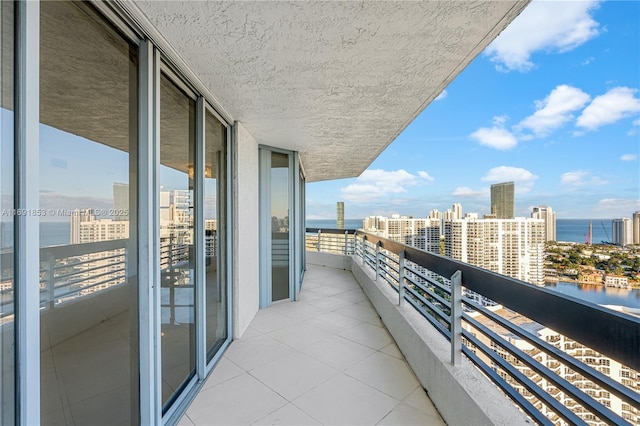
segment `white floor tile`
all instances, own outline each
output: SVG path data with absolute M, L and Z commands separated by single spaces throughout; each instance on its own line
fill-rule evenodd
M 244 374 L 245 371 L 227 358 L 223 357 L 217 364 L 214 368 L 210 375 L 202 386 L 202 390 L 204 390 L 238 376 Z
M 412 393 L 415 389 L 419 387 L 419 383 L 412 370 L 406 362 L 381 352 L 377 352 L 359 363 L 348 369 L 344 373 L 385 393 L 399 400 L 403 399 Z
M 379 350 L 382 352 L 387 354 L 399 359 L 403 360 L 405 359 L 402 353 L 394 342 L 393 344 L 388 345 L 381 349 Z
M 307 345 L 331 336 L 332 333 L 324 329 L 305 322 L 304 322 L 281 329 L 277 330 L 269 334 L 270 336 L 287 345 L 294 348 L 299 349 Z
M 393 341 L 386 329 L 367 323 L 362 323 L 339 333 L 339 335 L 353 341 L 377 350 L 381 349 L 389 344 L 393 342 Z
M 364 305 L 364 304 L 360 303 L 346 306 L 337 310 L 337 312 L 350 317 L 364 321 L 375 319 L 379 318 L 377 311 L 372 307 Z
M 187 411 L 187 415 L 196 426 L 203 425 L 249 425 L 286 404 L 286 400 L 253 377 L 248 374 L 243 374 L 199 393 Z
M 320 385 L 293 401 L 296 406 L 323 424 L 328 425 L 372 425 L 381 420 L 398 404 L 397 400 L 343 374 L 339 374 L 330 380 Z
M 338 371 L 300 352 L 295 352 L 280 359 L 264 365 L 251 371 L 250 374 L 290 401 L 312 388 L 338 374 Z
M 256 425 L 285 425 L 296 426 L 317 425 L 321 424 L 315 420 L 294 405 L 289 403 L 254 423 Z
M 420 386 L 402 401 L 403 404 L 411 406 L 425 412 L 433 417 L 440 417 L 440 415 L 432 402 L 429 398 L 425 390 Z
M 375 353 L 373 349 L 344 338 L 339 336 L 332 335 L 332 336 L 301 348 L 304 353 L 340 371 L 344 370 L 352 366 Z
M 232 342 L 225 354 L 225 357 L 232 361 L 241 368 L 248 372 L 253 369 L 291 353 L 293 349 L 269 336 L 265 335 L 247 340 L 241 340 Z
M 258 317 L 254 318 L 250 326 L 262 333 L 268 333 L 294 324 L 298 322 L 297 320 L 274 310 L 265 310 L 267 312 Z
M 443 420 L 439 417 L 434 417 L 424 412 L 412 407 L 402 404 L 400 404 L 389 413 L 385 418 L 380 421 L 377 425 L 386 425 L 393 426 L 397 425 L 408 426 L 444 426 L 445 424 Z

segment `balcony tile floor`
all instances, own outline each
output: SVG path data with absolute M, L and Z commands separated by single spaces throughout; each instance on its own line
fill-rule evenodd
M 318 266 L 308 265 L 299 302 L 279 302 L 258 313 L 243 336 L 232 343 L 179 423 L 183 425 L 428 425 L 445 425 L 374 309 L 350 272 Z

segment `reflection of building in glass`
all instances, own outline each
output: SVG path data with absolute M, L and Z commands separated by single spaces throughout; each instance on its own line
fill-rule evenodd
M 514 182 L 505 182 L 491 185 L 491 214 L 494 215 L 498 219 L 510 219 L 514 217 Z
M 545 229 L 543 220 L 522 218 L 510 219 L 479 219 L 471 217 L 445 222 L 445 255 L 461 261 L 527 282 L 537 285 L 544 285 L 544 242 Z
M 570 339 L 523 316 L 504 308 L 499 304 L 488 309 L 525 329 L 542 340 L 636 392 L 640 392 L 640 373 L 575 341 Z M 595 399 L 601 404 L 606 406 L 632 424 L 640 424 L 640 411 L 627 404 L 614 394 L 606 391 L 592 381 L 575 372 L 555 358 L 489 320 L 475 311 L 467 314 L 487 327 L 504 339 L 567 381 Z M 463 321 L 463 326 L 483 343 L 494 351 L 542 389 L 548 391 L 561 403 L 590 425 L 601 425 L 605 424 L 564 393 L 551 382 L 524 364 L 512 354 L 467 323 Z M 567 424 L 530 392 L 490 360 L 482 351 L 478 350 L 465 339 L 465 342 L 474 353 L 489 365 L 494 365 L 494 370 L 515 389 L 556 425 Z
M 117 221 L 122 221 L 129 220 L 129 185 L 124 183 L 117 183 L 117 182 L 113 184 L 113 204 L 114 212 L 113 219 Z
M 70 244 L 76 244 L 81 242 L 81 224 L 84 223 L 94 221 L 96 220 L 90 209 L 76 209 L 71 213 L 70 230 Z
M 73 273 L 74 279 L 83 278 L 77 283 L 70 283 L 69 290 L 77 289 L 78 293 L 66 297 L 71 298 L 96 292 L 126 282 L 126 254 L 124 248 L 102 248 L 98 243 L 106 241 L 129 239 L 129 220 L 116 221 L 111 219 L 103 219 L 97 220 L 90 209 L 76 209 L 71 213 L 70 234 L 70 244 L 87 244 L 85 253 L 80 255 L 67 257 L 64 262 L 67 268 L 65 273 L 69 274 Z
M 337 202 L 337 217 L 336 228 L 339 229 L 344 229 L 345 225 L 344 224 L 344 202 Z
M 217 251 L 218 249 L 216 244 L 217 224 L 217 219 L 206 219 L 205 222 L 205 254 L 206 258 L 214 257 L 217 256 Z
M 543 219 L 545 222 L 545 241 L 556 241 L 556 215 L 553 211 L 551 207 L 545 206 L 540 206 L 538 207 L 534 207 L 531 214 L 531 218 L 536 219 Z

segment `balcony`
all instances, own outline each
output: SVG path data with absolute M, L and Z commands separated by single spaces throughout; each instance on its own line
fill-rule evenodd
M 365 294 L 349 271 L 308 264 L 299 302 L 281 302 L 259 312 L 241 339 L 234 341 L 205 383 L 180 422 L 184 425 L 239 424 L 402 424 L 445 425 L 443 421 Z
M 469 391 L 469 400 L 456 406 L 478 405 L 492 423 L 512 423 L 494 417 L 486 408 L 492 404 L 517 406 L 524 416 L 519 422 L 532 421 L 541 424 L 583 423 L 594 424 L 628 424 L 627 414 L 610 410 L 611 406 L 628 403 L 637 422 L 640 408 L 639 383 L 620 383 L 616 375 L 609 376 L 581 361 L 579 353 L 589 351 L 621 368 L 639 368 L 637 348 L 640 330 L 639 318 L 618 313 L 532 285 L 359 231 L 307 229 L 307 241 L 308 261 L 318 256 L 319 263 L 350 269 L 378 312 L 444 419 L 450 424 L 467 423 L 471 417 L 457 417 L 448 400 Z M 579 372 L 580 378 L 592 388 L 611 396 L 610 400 L 597 399 L 585 392 L 575 378 L 562 374 L 564 370 Z M 489 379 L 503 392 L 498 398 L 489 391 L 474 394 L 473 389 Z M 469 373 L 468 365 L 474 366 L 485 375 L 472 385 L 460 378 Z M 451 359 L 440 347 L 443 341 L 451 348 Z M 570 410 L 558 402 L 558 398 L 577 408 Z M 561 348 L 560 341 L 570 341 L 571 348 Z M 343 256 L 328 255 L 321 252 L 337 253 Z M 423 340 L 422 346 L 415 343 L 418 338 Z M 539 361 L 552 364 L 552 369 Z M 536 381 L 528 377 L 535 373 Z M 460 387 L 457 391 L 446 387 Z M 562 337 L 552 340 L 554 334 Z

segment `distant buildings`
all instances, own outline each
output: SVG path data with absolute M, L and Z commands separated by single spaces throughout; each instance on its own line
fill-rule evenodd
M 633 215 L 632 220 L 633 240 L 633 244 L 640 244 L 640 211 L 636 211 Z
M 344 217 L 344 202 L 339 201 L 338 203 L 337 201 L 337 217 L 336 228 L 339 229 L 343 229 L 345 228 Z
M 427 251 L 439 254 L 440 246 L 441 220 L 437 218 L 414 218 L 405 216 L 401 216 L 396 214 L 390 218 L 381 216 L 371 216 L 364 219 L 363 224 L 363 228 L 366 232 L 370 232 L 385 238 Z
M 116 221 L 129 221 L 129 185 L 124 183 L 119 183 L 115 182 L 117 183 L 113 183 L 113 204 L 114 210 L 113 219 Z
M 536 219 L 543 219 L 545 222 L 545 241 L 556 241 L 556 215 L 553 211 L 551 207 L 545 206 L 540 206 L 538 207 L 534 207 L 531 214 L 531 218 Z
M 477 266 L 536 285 L 544 285 L 544 258 L 545 224 L 542 219 L 517 218 L 513 219 L 479 219 L 471 217 L 463 219 L 445 221 L 445 229 L 444 254 L 457 260 Z
M 514 216 L 514 181 L 510 182 L 505 182 L 491 185 L 491 213 L 498 219 L 512 219 Z
M 439 219 L 419 218 L 409 218 L 405 216 L 394 215 L 386 221 L 386 233 L 385 238 L 427 251 L 439 254 L 440 246 L 441 223 Z
M 628 245 L 633 244 L 633 224 L 631 218 L 621 218 L 612 220 L 612 243 L 615 245 L 624 246 Z
M 96 217 L 92 213 L 90 209 L 76 209 L 71 213 L 70 226 L 70 244 L 76 244 L 88 241 L 81 241 L 81 227 L 82 223 L 86 223 L 95 221 Z

